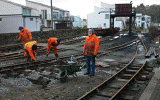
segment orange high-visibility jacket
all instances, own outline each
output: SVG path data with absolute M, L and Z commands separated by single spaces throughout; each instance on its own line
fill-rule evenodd
M 23 27 L 24 31 L 22 33 L 21 31 L 18 39 L 18 40 L 22 39 L 23 43 L 23 47 L 24 45 L 24 44 L 31 41 L 32 39 L 32 35 L 29 30 Z
M 32 47 L 34 44 L 37 45 L 37 42 L 36 41 L 32 41 L 27 43 L 26 43 L 24 47 L 24 49 L 26 49 L 29 53 L 30 57 L 34 60 L 36 60 L 36 59 L 33 53 L 35 53 L 35 50 L 32 50 Z M 27 56 L 27 55 L 28 54 L 24 55 Z
M 48 54 L 51 47 L 52 45 L 54 49 L 54 54 L 58 54 L 58 52 L 57 52 L 57 46 L 61 43 L 55 44 L 55 42 L 57 41 L 57 38 L 52 37 L 48 39 L 48 48 L 47 48 L 47 52 L 46 52 Z M 54 46 L 53 45 L 54 45 Z
M 91 37 L 87 36 L 85 42 L 83 50 L 84 55 L 88 56 L 92 56 L 97 55 L 99 48 L 99 39 L 98 38 L 94 33 Z

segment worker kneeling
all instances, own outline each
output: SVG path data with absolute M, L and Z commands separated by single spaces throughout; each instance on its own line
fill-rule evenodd
M 47 53 L 46 57 L 47 56 L 48 56 L 52 48 L 54 48 L 54 53 L 57 59 L 58 57 L 57 47 L 60 43 L 60 39 L 52 37 L 48 39 L 48 46 L 46 54 Z
M 27 62 L 30 62 L 31 60 L 35 61 L 36 60 L 35 55 L 36 57 L 36 53 L 35 50 L 37 50 L 37 42 L 36 41 L 32 41 L 27 43 L 26 43 L 24 47 L 25 51 L 24 57 L 25 56 L 27 56 Z

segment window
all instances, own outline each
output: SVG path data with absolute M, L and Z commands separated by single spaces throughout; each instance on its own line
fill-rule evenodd
M 53 12 L 53 19 L 58 19 L 58 12 Z
M 45 19 L 47 19 L 47 10 L 45 10 Z
M 146 20 L 145 19 L 145 17 L 142 17 L 142 21 Z
M 63 15 L 61 13 L 60 15 L 60 19 L 62 20 L 63 19 Z
M 41 10 L 42 18 L 43 19 L 47 19 L 47 10 Z
M 75 21 L 73 16 L 71 16 L 71 20 L 74 22 Z
M 140 23 L 140 21 L 137 22 Z
M 106 27 L 106 23 L 104 23 L 103 26 Z
M 64 12 L 64 15 L 67 17 L 69 17 L 69 12 Z
M 41 24 L 44 24 L 44 22 L 45 21 L 41 20 Z
M 69 23 L 67 23 L 67 27 L 71 27 L 71 24 Z
M 40 14 L 40 19 L 42 19 L 42 14 Z
M 23 15 L 31 15 L 31 9 L 27 9 L 23 8 Z
M 30 21 L 33 21 L 33 18 L 30 18 Z
M 67 12 L 66 16 L 68 17 L 69 15 Z
M 109 19 L 109 14 L 105 14 L 105 19 Z
M 2 18 L 0 18 L 0 21 L 2 21 Z
M 60 11 L 60 19 L 63 19 L 64 13 L 63 11 Z

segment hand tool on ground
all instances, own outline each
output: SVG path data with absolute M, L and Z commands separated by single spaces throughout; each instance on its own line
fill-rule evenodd
M 41 60 L 43 60 L 47 57 L 48 57 L 49 54 L 51 50 L 49 50 L 48 54 Z

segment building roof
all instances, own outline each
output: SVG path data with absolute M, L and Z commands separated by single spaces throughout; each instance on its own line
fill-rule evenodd
M 46 7 L 50 8 L 51 6 L 36 2 L 31 1 L 27 0 L 25 1 L 29 2 L 40 5 Z M 64 10 L 56 7 L 54 6 L 52 6 L 53 8 L 53 10 L 58 10 L 70 12 L 68 10 Z
M 18 6 L 25 8 L 31 9 L 35 9 L 35 8 L 28 7 L 23 5 L 19 4 L 6 0 L 0 0 L 1 1 L 5 2 Z M 38 9 L 36 9 L 36 10 L 37 10 Z

